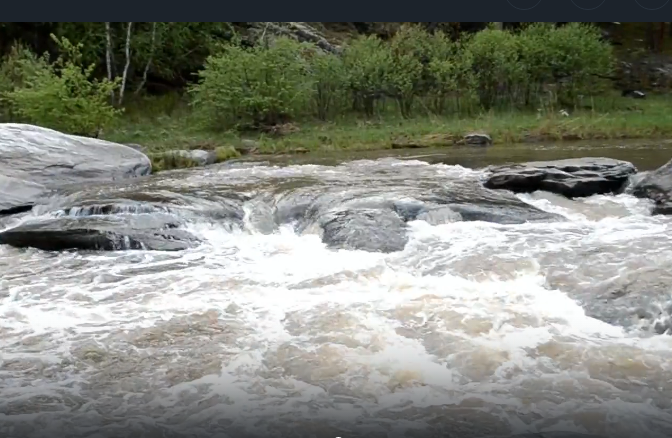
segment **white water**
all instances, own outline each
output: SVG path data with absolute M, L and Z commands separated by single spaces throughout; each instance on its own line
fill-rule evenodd
M 460 222 L 433 226 L 423 221 L 411 222 L 410 240 L 403 252 L 387 254 L 327 249 L 316 234 L 297 235 L 287 226 L 272 234 L 227 231 L 221 226 L 195 223 L 190 230 L 207 240 L 203 246 L 179 253 L 140 252 L 50 255 L 39 251 L 0 247 L 0 433 L 8 436 L 49 435 L 60 429 L 73 436 L 94 432 L 107 437 L 121 425 L 136 431 L 159 426 L 194 434 L 233 431 L 237 434 L 347 436 L 349 428 L 400 437 L 414 430 L 450 431 L 467 436 L 565 430 L 619 437 L 667 437 L 672 431 L 672 337 L 609 324 L 589 316 L 571 293 L 574 287 L 603 283 L 628 272 L 651 267 L 667 272 L 672 268 L 671 220 L 648 215 L 649 204 L 626 195 L 570 201 L 546 194 L 520 196 L 527 202 L 569 218 L 570 222 L 502 225 L 479 222 Z M 564 288 L 549 287 L 549 278 Z

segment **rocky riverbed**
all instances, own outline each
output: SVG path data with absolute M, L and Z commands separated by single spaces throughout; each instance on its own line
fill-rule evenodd
M 477 167 L 395 158 L 347 160 L 335 165 L 248 163 L 225 164 L 152 175 L 145 155 L 130 148 L 22 125 L 0 125 L 0 169 L 7 180 L 0 187 L 0 377 L 0 434 L 25 437 L 65 434 L 69 436 L 118 436 L 120 428 L 137 436 L 213 436 L 224 433 L 240 436 L 443 436 L 447 433 L 476 437 L 561 431 L 609 437 L 668 436 L 672 431 L 671 338 L 672 219 L 667 215 L 672 172 L 664 161 L 642 173 L 628 160 L 597 156 Z

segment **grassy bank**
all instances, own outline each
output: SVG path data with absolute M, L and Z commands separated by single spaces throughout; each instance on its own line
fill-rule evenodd
M 391 113 L 368 118 L 356 117 L 345 117 L 329 122 L 308 121 L 289 125 L 280 134 L 219 132 L 201 128 L 186 106 L 178 102 L 146 104 L 131 108 L 117 124 L 103 133 L 104 138 L 115 142 L 140 144 L 152 155 L 168 150 L 180 149 L 229 150 L 254 141 L 254 154 L 306 153 L 315 151 L 368 150 L 413 147 L 451 147 L 469 132 L 482 132 L 490 134 L 495 144 L 591 139 L 660 138 L 672 137 L 672 100 L 666 96 L 653 96 L 641 101 L 615 96 L 588 109 L 569 110 L 569 116 L 564 116 L 557 110 L 540 112 L 492 111 L 468 117 L 450 117 L 426 116 L 404 119 Z M 221 159 L 233 158 L 236 154 L 219 153 Z M 182 167 L 183 163 L 174 163 L 167 167 Z

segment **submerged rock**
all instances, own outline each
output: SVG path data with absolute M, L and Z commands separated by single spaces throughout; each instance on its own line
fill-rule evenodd
M 323 231 L 323 241 L 331 248 L 335 248 L 389 253 L 403 250 L 408 240 L 405 223 L 394 211 L 379 209 L 364 209 L 360 210 L 352 210 L 335 213 L 321 223 Z
M 102 250 L 109 251 L 146 249 L 144 250 L 173 251 L 187 249 L 199 243 L 197 238 L 185 231 L 177 228 L 178 224 L 167 215 L 127 215 L 121 216 L 107 215 L 103 216 L 71 217 L 67 216 L 48 219 L 40 219 L 30 222 L 26 222 L 0 233 L 0 243 L 22 248 L 29 247 L 49 251 L 76 250 Z
M 0 211 L 0 215 L 13 213 L 27 210 L 51 190 L 68 185 L 112 181 L 151 174 L 151 163 L 146 155 L 130 147 L 97 139 L 69 135 L 53 130 L 25 124 L 0 124 Z
M 637 178 L 630 189 L 633 196 L 646 199 L 651 199 L 655 204 L 653 214 L 658 214 L 667 215 L 672 214 L 672 159 L 669 162 L 654 171 L 646 173 L 642 178 Z
M 599 194 L 619 193 L 624 187 L 631 175 L 635 174 L 637 170 L 632 163 L 613 159 L 588 157 L 589 158 L 571 159 L 543 162 L 530 162 L 489 168 L 491 174 L 484 184 L 486 188 L 508 190 L 519 193 L 529 193 L 540 190 L 558 194 L 568 197 L 586 197 Z

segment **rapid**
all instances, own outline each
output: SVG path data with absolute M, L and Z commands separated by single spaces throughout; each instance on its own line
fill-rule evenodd
M 250 163 L 173 172 L 111 188 L 83 188 L 71 195 L 92 200 L 113 189 L 115 199 L 170 205 L 162 214 L 179 216 L 184 228 L 202 241 L 193 248 L 177 251 L 48 252 L 0 245 L 0 435 L 9 437 L 56 436 L 287 436 L 452 436 L 477 437 L 532 432 L 573 431 L 613 437 L 666 437 L 672 434 L 672 269 L 672 217 L 650 215 L 651 203 L 626 194 L 571 200 L 539 191 L 516 198 L 564 220 L 506 223 L 455 220 L 452 213 L 438 209 L 407 223 L 407 241 L 401 251 L 381 252 L 327 247 L 315 222 L 296 220 L 294 207 L 307 198 L 322 196 L 320 210 L 348 209 L 353 203 L 413 200 L 433 189 L 460 192 L 468 202 L 483 170 L 411 159 L 383 158 L 348 161 L 337 165 Z M 397 235 L 371 236 L 382 231 L 353 221 L 345 230 L 365 240 L 393 241 Z M 0 223 L 0 229 L 53 212 L 51 208 Z M 150 215 L 159 213 L 128 208 L 116 214 Z

